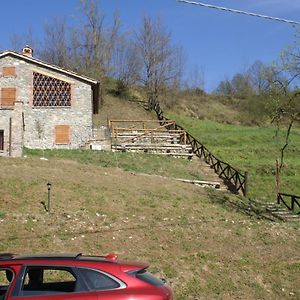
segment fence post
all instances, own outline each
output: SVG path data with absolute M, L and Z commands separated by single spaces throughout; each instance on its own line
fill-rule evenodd
M 295 203 L 295 197 L 291 197 L 291 210 L 294 211 Z
M 245 176 L 244 191 L 244 196 L 247 197 L 248 195 L 248 172 L 245 172 Z

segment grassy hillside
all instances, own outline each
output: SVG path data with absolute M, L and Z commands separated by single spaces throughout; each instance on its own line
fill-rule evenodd
M 135 101 L 130 101 L 108 94 L 104 95 L 104 101 L 99 111 L 99 114 L 95 115 L 93 119 L 94 126 L 100 126 L 102 125 L 107 126 L 107 120 L 110 119 L 133 120 L 157 120 L 154 112 L 150 112 L 145 110 L 142 105 Z
M 200 169 L 196 163 L 186 159 L 179 159 L 171 157 L 165 157 L 156 155 L 146 154 L 114 152 L 102 152 L 83 150 L 45 150 L 47 151 L 26 149 L 25 155 L 31 156 L 62 159 L 66 159 L 76 161 L 85 164 L 97 166 L 105 168 L 119 168 L 125 171 L 149 174 L 170 177 L 190 179 L 203 180 L 204 178 L 203 170 Z
M 244 119 L 240 112 L 238 108 L 238 100 L 234 99 L 229 99 L 225 97 L 216 95 L 212 95 L 199 91 L 195 90 L 193 91 L 185 91 L 179 92 L 174 95 L 166 95 L 166 97 L 162 99 L 161 103 L 163 108 L 171 111 L 176 114 L 199 119 L 204 120 L 211 120 L 217 122 L 229 124 L 240 124 Z
M 143 155 L 139 158 L 135 156 L 118 157 L 118 168 L 112 168 L 113 160 L 99 151 L 98 156 L 90 157 L 82 153 L 73 151 L 69 153 L 47 152 L 48 161 L 40 160 L 38 152 L 29 152 L 27 158 L 17 159 L 1 158 L 0 193 L 0 252 L 24 253 L 58 251 L 63 252 L 83 252 L 89 254 L 105 254 L 109 252 L 119 253 L 123 259 L 135 259 L 149 261 L 153 272 L 167 278 L 174 290 L 176 300 L 221 299 L 300 299 L 299 231 L 297 227 L 281 223 L 273 223 L 248 216 L 228 206 L 230 202 L 240 202 L 239 198 L 227 193 L 213 191 L 167 179 L 140 175 L 128 170 L 126 164 L 135 165 L 137 160 L 143 160 L 143 165 L 153 166 L 153 158 Z M 48 180 L 52 182 L 52 213 L 48 214 L 41 203 L 47 200 L 47 184 Z M 170 162 L 162 166 L 163 172 L 179 175 L 177 170 L 168 171 L 174 165 Z
M 250 197 L 274 201 L 275 193 L 274 177 L 275 163 L 276 159 L 280 157 L 280 150 L 284 143 L 286 133 L 284 129 L 280 131 L 277 137 L 275 137 L 276 129 L 269 127 L 251 127 L 236 125 L 223 124 L 210 121 L 200 120 L 179 115 L 169 114 L 170 119 L 174 119 L 207 147 L 207 148 L 221 159 L 231 164 L 240 170 L 249 172 L 249 193 Z M 286 151 L 284 167 L 282 173 L 282 192 L 300 195 L 300 130 L 295 128 L 291 134 L 290 139 L 290 143 Z

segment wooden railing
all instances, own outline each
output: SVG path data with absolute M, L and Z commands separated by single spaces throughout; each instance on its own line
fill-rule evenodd
M 149 125 L 151 124 L 155 126 L 152 128 L 157 128 L 158 123 L 159 124 L 161 125 L 159 121 L 151 120 L 108 120 L 108 127 L 113 130 L 113 128 L 123 128 L 119 126 L 122 124 L 124 129 L 126 126 L 126 130 L 131 129 L 145 129 L 150 127 Z M 169 120 L 168 123 L 170 124 L 165 124 L 163 127 L 164 130 L 165 126 L 171 125 L 175 123 L 175 121 Z
M 282 193 L 278 193 L 277 198 L 277 202 L 278 204 L 282 204 L 288 208 L 289 210 L 294 212 L 300 215 L 300 196 L 293 195 L 289 194 Z M 287 197 L 288 199 L 288 200 L 286 199 Z
M 186 131 L 186 136 L 187 144 L 190 144 L 192 146 L 193 152 L 196 156 L 202 159 L 214 169 L 214 170 L 224 182 L 231 191 L 235 193 L 241 193 L 245 196 L 247 196 L 248 190 L 248 176 L 246 171 L 245 174 L 243 174 L 235 168 L 229 164 L 219 159 L 214 155 L 200 142 L 190 134 L 182 127 L 174 122 L 175 123 L 166 127 L 168 129 L 178 130 L 182 130 Z M 154 110 L 161 125 L 168 124 L 169 120 L 163 116 L 163 112 L 158 102 L 154 105 Z

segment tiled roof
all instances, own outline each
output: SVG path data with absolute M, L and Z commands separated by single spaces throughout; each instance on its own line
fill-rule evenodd
M 1 53 L 0 54 L 0 59 L 7 56 L 11 56 L 24 61 L 41 66 L 66 75 L 69 76 L 73 77 L 79 80 L 81 80 L 92 85 L 98 84 L 100 83 L 96 80 L 83 75 L 81 75 L 73 71 L 68 70 L 63 68 L 43 61 L 36 58 L 31 57 L 12 51 L 6 51 Z

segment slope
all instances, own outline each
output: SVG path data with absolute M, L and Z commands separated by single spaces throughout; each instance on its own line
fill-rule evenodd
M 273 223 L 248 216 L 228 208 L 226 203 L 231 200 L 240 201 L 235 196 L 171 180 L 148 176 L 143 176 L 118 168 L 104 167 L 63 158 L 49 157 L 48 161 L 41 160 L 37 157 L 29 157 L 21 159 L 13 159 L 1 158 L 0 194 L 0 252 L 24 253 L 57 251 L 64 252 L 83 252 L 89 254 L 119 253 L 122 258 L 145 260 L 151 263 L 151 270 L 167 278 L 174 290 L 176 300 L 191 299 L 231 299 L 235 298 L 250 299 L 295 299 L 300 297 L 299 285 L 299 230 L 295 227 L 280 223 Z M 52 212 L 48 214 L 41 203 L 47 200 L 47 184 L 48 180 L 52 182 Z

